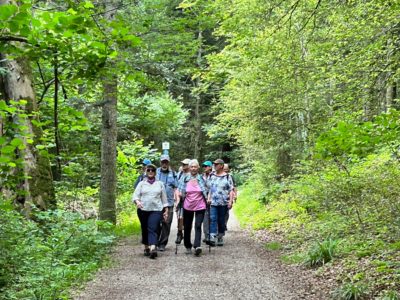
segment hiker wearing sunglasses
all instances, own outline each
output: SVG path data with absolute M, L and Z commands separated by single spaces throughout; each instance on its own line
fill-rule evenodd
M 200 167 L 197 160 L 195 159 L 189 161 L 189 173 L 179 183 L 178 188 L 180 196 L 179 201 L 183 203 L 184 243 L 186 250 L 186 254 L 192 254 L 192 246 L 194 249 L 194 255 L 199 257 L 202 252 L 201 244 L 202 224 L 206 208 L 207 191 L 204 179 L 198 172 Z M 191 234 L 193 222 L 195 218 L 195 226 L 194 224 L 195 234 L 194 243 L 191 242 Z
M 207 182 L 207 186 L 209 191 L 207 204 L 210 204 L 210 245 L 224 246 L 223 236 L 225 235 L 225 219 L 226 211 L 232 207 L 234 195 L 234 185 L 231 176 L 224 172 L 224 161 L 221 159 L 217 159 L 213 162 L 215 169 L 215 173 L 212 173 Z
M 158 242 L 158 229 L 162 218 L 167 219 L 168 217 L 168 202 L 164 184 L 155 178 L 156 172 L 156 166 L 152 164 L 146 165 L 146 177 L 139 183 L 132 196 L 132 200 L 137 207 L 137 213 L 141 225 L 142 237 L 142 243 L 144 246 L 144 255 L 154 259 L 157 257 L 157 250 L 156 246 Z

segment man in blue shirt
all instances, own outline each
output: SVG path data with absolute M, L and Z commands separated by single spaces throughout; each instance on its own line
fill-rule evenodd
M 177 182 L 176 173 L 171 169 L 169 165 L 170 159 L 168 155 L 161 155 L 160 161 L 161 163 L 161 167 L 157 169 L 156 179 L 160 181 L 164 184 L 166 191 L 168 203 L 168 218 L 162 220 L 160 230 L 159 238 L 158 243 L 158 247 L 159 251 L 164 251 L 167 244 L 170 233 L 171 226 L 173 218 L 173 210 L 175 199 L 175 191 L 177 187 Z

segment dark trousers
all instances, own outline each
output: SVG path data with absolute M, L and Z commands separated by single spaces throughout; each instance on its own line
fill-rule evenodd
M 159 233 L 158 246 L 165 246 L 167 245 L 170 233 L 172 221 L 173 221 L 173 206 L 169 207 L 168 208 L 168 217 L 166 221 L 163 217 L 160 224 Z
M 227 229 L 227 225 L 229 218 L 230 214 L 228 213 L 230 213 L 230 209 L 226 209 L 225 218 L 225 232 Z
M 196 247 L 194 248 L 200 247 L 201 244 L 202 224 L 204 218 L 205 210 L 193 211 L 189 211 L 184 209 L 183 216 L 184 214 L 184 244 L 186 248 L 192 248 L 192 246 Z M 191 242 L 191 235 L 193 220 L 194 217 L 195 219 L 195 223 L 194 227 L 195 231 L 195 237 L 193 246 Z
M 158 237 L 158 230 L 159 226 L 162 216 L 162 211 L 144 211 L 138 208 L 137 213 L 141 225 L 142 237 L 142 244 L 147 245 L 157 245 Z
M 226 210 L 228 209 L 227 206 L 211 206 L 210 211 L 210 219 L 211 223 L 210 226 L 210 233 L 212 236 L 216 236 L 218 230 L 218 236 L 222 237 L 225 233 L 225 218 Z
M 209 213 L 209 208 L 210 210 L 209 205 L 207 209 L 205 212 L 203 223 L 203 231 L 204 235 L 207 240 L 209 239 L 209 229 L 210 225 L 209 218 L 210 218 Z

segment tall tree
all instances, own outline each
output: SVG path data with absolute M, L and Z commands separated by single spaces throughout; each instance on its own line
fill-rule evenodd
M 100 219 L 109 221 L 115 224 L 116 222 L 116 193 L 117 179 L 116 168 L 117 146 L 117 110 L 118 88 L 118 78 L 112 70 L 114 65 L 112 62 L 108 62 L 103 82 L 104 99 L 102 109 L 101 149 L 101 175 L 100 192 L 99 215 Z M 105 19 L 111 21 L 115 19 L 115 15 L 117 11 L 117 1 L 105 1 Z

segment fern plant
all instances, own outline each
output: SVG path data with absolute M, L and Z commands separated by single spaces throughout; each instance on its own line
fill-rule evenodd
M 334 299 L 341 300 L 358 300 L 365 299 L 368 293 L 367 290 L 368 289 L 366 285 L 361 283 L 358 283 L 348 282 L 344 284 L 334 292 L 333 297 Z
M 332 260 L 336 252 L 337 246 L 339 245 L 339 241 L 330 238 L 321 242 L 317 242 L 307 253 L 305 263 L 310 266 L 312 267 L 316 267 L 321 266 L 328 262 Z

